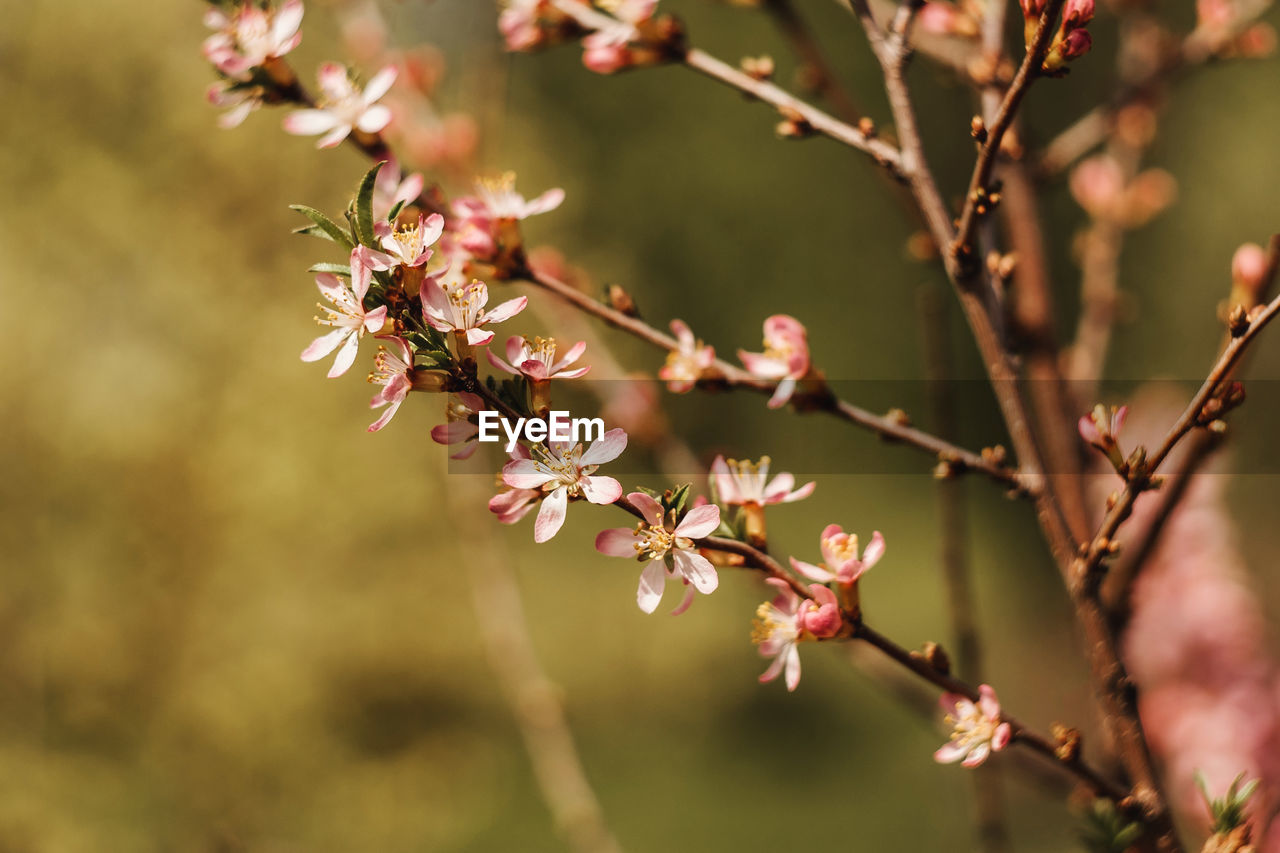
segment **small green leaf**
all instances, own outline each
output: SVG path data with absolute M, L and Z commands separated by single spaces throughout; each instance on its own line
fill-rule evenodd
M 371 168 L 364 176 L 357 191 L 354 208 L 355 212 L 354 222 L 356 236 L 362 244 L 372 247 L 376 246 L 374 231 L 374 220 L 372 206 L 374 189 L 379 171 L 385 165 L 386 161 L 380 161 Z
M 388 222 L 394 223 L 407 202 L 401 200 L 396 202 L 390 211 L 387 217 Z
M 350 250 L 355 245 L 347 232 L 321 212 L 313 208 L 303 205 L 290 205 L 290 208 L 301 213 L 313 221 L 313 225 L 299 230 L 294 233 L 306 233 L 315 236 L 324 236 Z

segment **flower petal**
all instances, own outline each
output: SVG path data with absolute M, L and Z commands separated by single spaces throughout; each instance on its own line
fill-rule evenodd
M 589 476 L 578 482 L 586 500 L 594 504 L 605 505 L 615 503 L 622 495 L 622 487 L 618 480 L 605 476 Z
M 653 613 L 659 604 L 663 595 L 666 579 L 666 570 L 662 561 L 651 561 L 644 569 L 640 577 L 637 593 L 637 602 L 640 609 L 647 614 Z
M 583 466 L 603 464 L 615 459 L 626 449 L 628 438 L 626 431 L 621 428 L 616 428 L 607 432 L 599 439 L 594 442 L 583 454 L 580 461 Z
M 834 574 L 818 566 L 790 557 L 790 563 L 793 569 L 798 573 L 809 579 L 825 583 L 836 579 Z
M 596 536 L 595 547 L 598 552 L 604 555 L 625 558 L 635 558 L 638 552 L 635 546 L 637 541 L 635 530 L 630 528 L 616 528 L 602 531 Z
M 676 572 L 688 580 L 700 593 L 709 594 L 715 591 L 718 586 L 718 575 L 713 565 L 704 557 L 696 552 L 681 550 L 676 550 L 673 555 Z
M 551 539 L 561 528 L 565 519 L 567 508 L 567 490 L 563 486 L 552 491 L 543 501 L 535 523 L 534 536 L 535 543 L 543 543 Z
M 699 539 L 711 534 L 720 524 L 720 511 L 718 506 L 712 505 L 704 505 L 690 510 L 675 528 L 675 534 L 691 539 Z
M 663 512 L 661 504 L 651 496 L 643 492 L 632 492 L 627 495 L 629 501 L 639 510 L 648 524 L 655 527 L 661 527 L 663 523 Z

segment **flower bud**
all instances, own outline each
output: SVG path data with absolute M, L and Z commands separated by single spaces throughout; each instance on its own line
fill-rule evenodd
M 1092 39 L 1088 31 L 1084 29 L 1074 29 L 1067 33 L 1062 42 L 1062 55 L 1064 59 L 1069 60 L 1077 58 L 1088 52 L 1092 46 Z
M 1095 0 L 1067 0 L 1063 14 L 1063 30 L 1074 30 L 1083 26 L 1093 19 L 1095 8 Z
M 1267 266 L 1267 259 L 1265 251 L 1258 245 L 1254 243 L 1247 243 L 1240 246 L 1236 251 L 1232 260 L 1232 279 L 1237 286 L 1248 289 L 1256 300 L 1265 282 L 1265 277 Z
M 843 619 L 835 600 L 820 603 L 813 601 L 808 602 L 801 606 L 798 616 L 799 627 L 821 640 L 837 636 L 843 624 Z
M 630 52 L 625 46 L 610 46 L 586 48 L 583 55 L 583 63 L 586 68 L 599 74 L 610 74 L 615 73 L 631 65 Z
M 1038 19 L 1042 14 L 1046 4 L 1046 0 L 1019 0 L 1025 19 Z

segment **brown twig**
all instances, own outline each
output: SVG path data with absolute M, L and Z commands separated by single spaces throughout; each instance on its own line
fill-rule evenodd
M 764 0 L 764 7 L 803 64 L 804 71 L 815 94 L 827 99 L 845 122 L 857 123 L 862 114 L 851 94 L 840 82 L 839 78 L 829 64 L 814 34 L 791 0 Z

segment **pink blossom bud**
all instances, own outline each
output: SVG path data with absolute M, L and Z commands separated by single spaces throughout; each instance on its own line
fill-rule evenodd
M 1081 27 L 1093 19 L 1095 8 L 1095 0 L 1068 0 L 1064 6 L 1063 21 L 1064 29 L 1071 30 Z
M 1073 29 L 1063 38 L 1062 51 L 1063 58 L 1069 60 L 1080 57 L 1089 51 L 1092 46 L 1092 39 L 1087 29 Z
M 814 598 L 801 604 L 797 612 L 797 627 L 820 639 L 832 638 L 838 634 L 843 624 L 843 618 L 833 592 L 826 586 L 815 584 L 809 586 Z
M 927 2 L 920 10 L 916 19 L 917 26 L 921 31 L 936 35 L 950 35 L 953 31 L 957 15 L 955 7 L 951 3 L 943 2 Z
M 611 46 L 589 47 L 584 50 L 583 59 L 584 66 L 590 70 L 602 74 L 613 74 L 631 65 L 631 55 L 629 50 L 624 46 L 609 45 Z
M 1232 274 L 1233 282 L 1256 293 L 1263 287 L 1267 264 L 1266 252 L 1258 245 L 1254 243 L 1247 243 L 1240 246 L 1235 252 L 1232 262 Z

